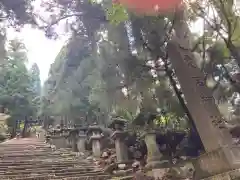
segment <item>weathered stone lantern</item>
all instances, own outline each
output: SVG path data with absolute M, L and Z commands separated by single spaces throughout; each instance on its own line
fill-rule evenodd
M 79 128 L 78 129 L 78 134 L 77 147 L 79 152 L 85 152 L 86 150 L 85 144 L 87 137 L 86 135 L 87 127 L 81 127 Z
M 127 133 L 128 132 L 124 132 L 124 127 L 126 123 L 126 120 L 119 118 L 113 118 L 113 120 L 109 127 L 110 128 L 114 129 L 115 131 L 111 136 L 112 138 L 115 142 L 115 146 L 117 159 L 117 163 L 126 163 L 128 160 L 128 153 L 127 148 L 124 142 L 125 137 L 126 139 Z
M 101 127 L 100 127 L 95 123 L 94 125 L 90 126 L 89 126 L 88 130 L 88 134 L 91 134 L 90 141 L 91 144 L 92 142 L 92 147 L 93 155 L 94 157 L 99 158 L 101 157 L 101 139 L 104 137 L 101 135 L 102 131 Z
M 62 129 L 56 128 L 58 129 L 54 129 L 52 134 L 51 136 L 52 144 L 55 145 L 57 149 L 62 148 L 66 148 L 66 143 L 65 138 L 63 134 L 63 129 Z
M 77 142 L 78 136 L 77 138 L 78 134 L 78 129 L 76 128 L 72 128 L 74 129 L 70 129 L 69 134 L 70 141 L 71 143 L 71 147 L 73 152 L 77 152 L 78 150 L 77 146 Z
M 153 121 L 154 119 L 152 115 L 146 115 L 140 114 L 132 123 L 138 126 L 143 128 L 142 129 L 144 133 L 142 134 L 142 138 L 144 138 L 145 143 L 147 147 L 147 160 L 146 169 L 154 169 L 163 168 L 164 164 L 166 161 L 167 160 L 163 160 L 163 156 L 159 149 L 159 148 L 156 141 L 156 137 L 157 131 L 156 129 Z
M 4 124 L 7 119 L 10 118 L 10 115 L 4 114 L 5 113 L 0 113 L 0 124 Z
M 142 138 L 143 137 L 147 147 L 147 161 L 146 168 L 149 169 L 162 168 L 164 163 L 165 162 L 162 162 L 163 155 L 162 155 L 156 142 L 156 133 L 158 133 L 154 130 L 148 130 L 143 134 Z
M 66 145 L 67 148 L 71 148 L 72 146 L 71 138 L 70 137 L 70 133 L 71 129 L 70 128 L 66 128 L 63 130 L 63 134 L 62 135 L 64 136 Z

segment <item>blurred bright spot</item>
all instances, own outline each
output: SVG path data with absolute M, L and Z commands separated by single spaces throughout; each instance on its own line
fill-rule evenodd
M 116 0 L 113 2 L 118 3 L 120 3 L 127 7 L 128 8 L 133 10 L 138 13 L 150 14 L 154 14 L 159 13 L 173 11 L 182 4 L 182 0 Z

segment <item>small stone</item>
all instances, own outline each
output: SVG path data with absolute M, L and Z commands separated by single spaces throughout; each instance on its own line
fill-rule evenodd
M 122 170 L 126 168 L 126 164 L 120 164 L 119 163 L 118 168 Z
M 102 155 L 103 158 L 107 158 L 108 157 L 108 153 L 107 152 L 103 152 Z
M 181 156 L 180 157 L 182 160 L 186 160 L 188 158 L 185 156 Z
M 135 151 L 137 152 L 134 152 L 134 157 L 137 159 L 141 157 L 142 155 L 143 154 L 139 151 Z
M 51 149 L 55 150 L 56 148 L 56 146 L 55 145 L 51 145 Z
M 100 161 L 96 161 L 94 164 L 98 166 L 102 163 Z
M 140 162 L 139 161 L 135 161 L 132 165 L 132 167 L 136 168 L 140 166 Z
M 86 155 L 82 152 L 79 152 L 80 157 L 81 156 L 82 156 Z
M 85 159 L 89 160 L 93 160 L 93 158 L 94 157 L 90 156 Z

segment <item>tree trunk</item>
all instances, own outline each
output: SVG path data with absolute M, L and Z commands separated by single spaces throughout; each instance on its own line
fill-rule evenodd
M 220 0 L 218 1 L 213 1 L 213 4 L 218 14 L 222 21 L 221 22 L 225 27 L 228 32 L 227 32 L 229 36 L 230 37 L 225 39 L 225 43 L 231 54 L 231 55 L 236 61 L 239 67 L 240 67 L 240 52 L 239 41 L 240 21 L 238 16 L 237 16 L 235 11 L 233 10 L 234 2 L 235 1 L 230 1 Z
M 11 138 L 14 138 L 16 135 L 16 123 L 17 125 L 16 121 L 16 120 L 13 122 L 11 134 Z
M 0 65 L 3 64 L 4 64 L 4 62 L 6 55 L 5 45 L 6 37 L 4 34 L 3 36 L 0 32 Z
M 165 67 L 166 75 L 168 76 L 170 83 L 172 86 L 178 99 L 180 104 L 188 118 L 190 122 L 191 128 L 194 128 L 192 129 L 197 130 L 192 116 L 182 96 L 182 91 L 181 93 L 177 87 L 177 84 L 173 77 L 173 71 L 169 69 L 166 62 L 165 63 Z
M 231 135 L 227 132 L 220 131 L 216 124 L 222 122 L 223 119 L 219 111 L 211 92 L 211 90 L 206 87 L 203 74 L 198 68 L 195 63 L 194 55 L 191 51 L 190 38 L 190 32 L 188 26 L 186 22 L 185 11 L 179 11 L 177 15 L 177 19 L 175 21 L 174 27 L 176 34 L 174 38 L 168 45 L 168 53 L 172 64 L 181 86 L 182 91 L 185 97 L 187 104 L 187 106 L 194 120 L 195 124 L 204 146 L 205 150 L 209 152 L 217 149 L 231 142 Z
M 28 124 L 27 121 L 27 117 L 24 122 L 24 126 L 22 132 L 22 136 L 23 138 L 26 137 L 26 133 Z

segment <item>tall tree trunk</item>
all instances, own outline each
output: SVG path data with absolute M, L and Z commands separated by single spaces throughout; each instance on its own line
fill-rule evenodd
M 182 96 L 182 91 L 181 93 L 177 87 L 177 82 L 174 80 L 173 75 L 174 75 L 172 70 L 169 69 L 167 64 L 165 61 L 165 67 L 166 75 L 168 76 L 170 83 L 172 86 L 178 99 L 180 104 L 187 116 L 189 120 L 191 125 L 194 130 L 196 130 L 196 127 L 192 116 Z
M 0 33 L 0 65 L 4 63 L 5 58 L 6 54 L 5 46 L 6 36 Z
M 231 55 L 236 61 L 239 67 L 240 67 L 240 53 L 239 40 L 240 22 L 239 18 L 234 10 L 234 8 L 233 6 L 235 5 L 234 1 L 220 0 L 216 1 L 212 1 L 215 8 L 218 14 L 222 21 L 221 22 L 225 27 L 227 31 L 228 37 L 229 38 L 224 38 L 222 34 L 222 36 L 224 39 L 226 46 L 229 50 L 231 54 Z
M 14 138 L 16 135 L 16 128 L 17 124 L 15 118 L 13 121 L 11 134 L 11 138 Z
M 231 142 L 231 137 L 229 133 L 224 131 L 220 131 L 216 124 L 222 122 L 223 119 L 219 111 L 211 92 L 212 91 L 205 86 L 204 76 L 200 70 L 196 65 L 194 59 L 195 58 L 191 51 L 190 38 L 190 32 L 186 20 L 185 11 L 179 11 L 176 17 L 174 27 L 176 35 L 173 40 L 169 42 L 168 49 L 168 53 L 172 64 L 181 86 L 181 88 L 186 100 L 188 109 L 189 109 L 192 116 L 195 124 L 204 146 L 205 150 L 209 152 L 218 149 L 223 146 Z
M 21 134 L 23 138 L 26 137 L 27 127 L 28 125 L 27 118 L 25 118 L 24 125 L 22 132 L 22 134 Z

